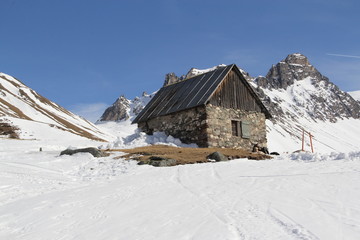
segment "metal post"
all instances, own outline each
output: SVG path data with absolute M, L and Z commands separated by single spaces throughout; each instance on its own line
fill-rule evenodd
M 305 135 L 304 130 L 303 128 L 302 135 L 302 151 L 304 151 L 304 133 Z
M 312 141 L 312 137 L 313 137 L 309 131 L 310 142 L 312 153 L 314 153 L 314 151 Z

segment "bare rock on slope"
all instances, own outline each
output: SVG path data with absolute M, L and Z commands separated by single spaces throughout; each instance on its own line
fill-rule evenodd
M 111 105 L 113 106 L 108 107 L 103 114 L 100 119 L 100 121 L 117 121 L 126 120 L 130 118 L 128 111 L 130 107 L 130 101 L 127 99 L 122 95 Z
M 306 116 L 316 121 L 318 120 L 335 122 L 339 119 L 348 118 L 360 119 L 360 104 L 356 101 L 347 93 L 341 90 L 326 77 L 321 74 L 315 67 L 310 64 L 308 58 L 301 54 L 295 53 L 287 56 L 286 58 L 275 65 L 273 65 L 265 77 L 259 77 L 254 80 L 258 87 L 257 91 L 264 103 L 268 108 L 274 118 L 273 121 L 283 121 L 285 117 L 294 120 L 300 116 Z M 292 113 L 283 108 L 285 100 L 274 96 L 287 90 L 289 96 L 293 96 L 290 103 L 287 99 L 287 105 L 291 107 Z M 311 82 L 307 87 L 306 82 Z

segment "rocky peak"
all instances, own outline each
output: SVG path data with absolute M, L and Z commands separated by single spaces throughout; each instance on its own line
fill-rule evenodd
M 269 81 L 266 81 L 262 78 L 255 80 L 262 87 L 272 89 L 287 89 L 287 87 L 293 85 L 295 81 L 299 81 L 310 77 L 314 79 L 326 80 L 318 71 L 318 70 L 311 65 L 308 60 L 307 57 L 299 53 L 291 54 L 286 57 L 286 58 L 275 65 L 273 65 L 265 77 Z
M 285 115 L 295 121 L 300 115 L 316 121 L 318 120 L 335 122 L 339 119 L 346 118 L 360 118 L 360 106 L 358 102 L 353 99 L 350 95 L 342 91 L 334 84 L 330 82 L 328 78 L 322 75 L 316 68 L 312 66 L 304 55 L 298 53 L 289 55 L 283 60 L 271 67 L 266 77 L 259 77 L 254 80 L 258 87 L 257 92 L 274 117 L 274 121 L 284 118 L 284 112 L 288 112 Z M 287 91 L 287 96 L 292 96 L 285 101 L 280 96 L 284 95 Z M 285 106 L 290 109 L 285 111 Z
M 303 66 L 309 66 L 310 64 L 307 57 L 299 53 L 295 53 L 287 56 L 283 62 L 284 62 L 291 65 L 295 65 L 295 64 Z
M 130 108 L 130 101 L 123 95 L 121 95 L 111 106 L 107 108 L 103 114 L 100 119 L 100 121 L 117 121 L 129 119 L 130 115 L 129 117 L 128 109 Z
M 186 75 L 181 75 L 183 76 L 179 77 L 174 73 L 169 73 L 165 75 L 165 80 L 163 86 L 163 87 L 168 85 L 176 83 L 192 77 L 217 69 L 223 67 L 227 66 L 223 64 L 220 64 L 220 65 L 212 67 L 213 68 L 203 69 L 191 68 L 187 73 Z M 247 75 L 245 76 L 250 77 L 250 75 L 244 71 Z
M 130 119 L 135 116 L 137 116 L 151 99 L 155 93 L 149 94 L 145 92 L 143 92 L 141 97 L 136 97 L 132 100 L 128 99 L 122 95 L 109 107 L 105 110 L 103 114 L 99 120 L 99 122 L 104 121 L 121 121 Z
M 172 72 L 173 73 L 167 73 L 165 76 L 165 78 L 163 86 L 165 86 L 175 83 L 179 81 L 179 77 L 177 76 L 176 75 L 176 74 Z

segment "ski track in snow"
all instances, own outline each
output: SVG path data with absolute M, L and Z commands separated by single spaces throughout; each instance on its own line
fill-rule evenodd
M 25 146 L 15 146 L 13 141 L 1 142 L 0 147 L 11 145 L 11 151 L 0 151 L 0 239 L 170 239 L 227 239 L 232 240 L 247 239 L 299 239 L 303 240 L 328 239 L 357 239 L 360 234 L 360 188 L 358 184 L 360 180 L 360 153 L 300 154 L 282 155 L 272 160 L 258 161 L 239 159 L 227 162 L 186 165 L 164 168 L 157 168 L 149 166 L 139 166 L 133 161 L 126 161 L 122 159 L 113 159 L 114 155 L 106 158 L 94 158 L 89 154 L 77 154 L 73 156 L 58 156 L 60 151 L 19 151 Z

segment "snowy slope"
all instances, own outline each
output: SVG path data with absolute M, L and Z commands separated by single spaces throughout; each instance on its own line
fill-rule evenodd
M 20 145 L 13 140 L 0 141 L 0 239 L 44 240 L 50 239 L 85 240 L 114 239 L 120 240 L 139 239 L 149 240 L 190 239 L 209 240 L 256 239 L 279 240 L 304 239 L 313 240 L 318 239 L 335 240 L 339 239 L 356 240 L 360 234 L 360 190 L 356 185 L 360 180 L 360 151 L 349 154 L 311 154 L 307 153 L 286 155 L 265 161 L 256 161 L 241 159 L 227 162 L 186 165 L 164 168 L 136 165 L 136 162 L 112 158 L 118 154 L 105 158 L 96 159 L 88 154 L 79 154 L 72 156 L 58 156 L 58 151 L 24 151 L 24 143 L 29 149 L 34 141 L 23 141 Z M 11 150 L 1 151 L 8 145 Z
M 290 54 L 288 57 L 272 67 L 266 77 L 253 78 L 245 71 L 240 69 L 245 77 L 259 94 L 263 101 L 274 118 L 267 121 L 267 130 L 268 146 L 270 151 L 285 152 L 292 152 L 302 149 L 302 138 L 303 130 L 306 130 L 304 142 L 306 151 L 311 151 L 309 134 L 311 132 L 313 145 L 315 152 L 346 152 L 360 150 L 360 142 L 357 140 L 360 135 L 360 104 L 352 99 L 348 94 L 342 91 L 335 85 L 317 71 L 315 67 L 311 65 L 306 57 L 300 54 Z M 130 121 L 139 111 L 134 111 L 134 107 L 129 105 L 132 101 L 124 98 L 120 98 L 114 103 L 121 111 L 126 112 L 126 118 L 115 120 L 127 125 L 131 128 Z M 198 69 L 192 68 L 186 75 L 192 76 L 213 70 L 217 67 L 206 69 Z M 142 109 L 143 105 L 150 100 L 146 97 L 142 97 L 138 102 L 137 109 Z M 172 74 L 171 84 L 184 78 L 179 78 Z M 165 79 L 165 83 L 170 79 Z
M 360 90 L 358 91 L 347 92 L 355 99 L 355 100 L 360 101 Z
M 296 125 L 304 127 L 314 135 L 315 154 L 305 153 L 283 154 L 271 160 L 259 161 L 240 159 L 227 162 L 185 165 L 163 168 L 157 168 L 122 159 L 120 151 L 104 158 L 95 158 L 85 152 L 71 156 L 59 156 L 60 151 L 69 145 L 77 147 L 103 145 L 102 148 L 121 148 L 134 147 L 153 143 L 180 144 L 177 140 L 159 133 L 149 136 L 138 132 L 136 125 L 131 125 L 131 120 L 150 98 L 145 96 L 127 102 L 127 120 L 98 122 L 96 127 L 108 131 L 102 136 L 118 136 L 109 143 L 103 143 L 79 136 L 70 130 L 60 131 L 56 126 L 65 127 L 42 111 L 34 114 L 31 102 L 36 100 L 16 99 L 20 92 L 11 93 L 2 89 L 0 94 L 14 97 L 6 98 L 6 102 L 19 102 L 19 109 L 26 109 L 20 113 L 14 110 L 8 118 L 21 127 L 22 135 L 36 140 L 22 140 L 0 139 L 0 239 L 44 240 L 53 239 L 79 240 L 121 239 L 156 239 L 161 240 L 176 239 L 213 240 L 254 239 L 285 240 L 298 239 L 357 240 L 360 233 L 360 188 L 356 187 L 360 180 L 359 119 L 342 117 L 332 121 L 315 120 L 305 105 L 312 93 L 319 92 L 309 79 L 302 79 L 286 89 L 269 90 L 268 95 L 272 100 L 278 99 L 277 106 L 287 117 L 275 122 L 267 121 L 270 150 L 291 151 L 301 148 L 299 138 L 301 131 L 296 132 L 289 127 Z M 37 109 L 49 108 L 39 100 Z M 72 123 L 72 114 L 63 117 Z M 22 112 L 32 120 L 21 118 Z M 7 109 L 5 104 L 1 102 L 2 109 Z M 80 127 L 86 126 L 79 119 Z M 34 120 L 38 115 L 42 120 Z
M 305 150 L 310 151 L 310 138 L 306 132 L 310 133 L 314 136 L 313 140 L 314 150 L 318 152 L 323 152 L 340 151 L 345 152 L 354 151 L 360 149 L 360 144 L 357 139 L 360 134 L 360 119 L 348 118 L 339 116 L 335 118 L 328 119 L 326 115 L 322 115 L 322 110 L 318 111 L 316 117 L 313 110 L 317 107 L 310 96 L 320 95 L 326 98 L 331 99 L 329 92 L 323 89 L 316 88 L 312 83 L 312 78 L 307 78 L 296 82 L 286 89 L 262 89 L 267 97 L 277 102 L 279 109 L 281 109 L 281 116 L 275 114 L 275 119 L 272 121 L 267 120 L 268 134 L 268 145 L 270 149 L 281 152 L 292 152 L 301 149 L 302 130 L 305 129 Z
M 360 150 L 360 142 L 357 140 L 360 133 L 360 104 L 356 101 L 348 94 L 340 90 L 336 85 L 332 83 L 315 68 L 303 54 L 291 54 L 270 69 L 266 77 L 259 77 L 254 80 L 253 84 L 274 118 L 267 122 L 268 128 L 268 144 L 270 149 L 281 152 L 290 152 L 301 149 L 301 140 L 304 129 L 305 131 L 305 149 L 310 151 L 310 141 L 309 132 L 313 135 L 314 150 L 318 152 L 323 152 L 340 151 L 344 152 Z
M 61 136 L 65 138 L 74 135 L 98 141 L 103 141 L 111 138 L 112 137 L 100 131 L 95 125 L 80 117 L 70 112 L 45 98 L 26 86 L 18 80 L 10 76 L 0 72 L 0 122 L 7 122 L 20 129 L 19 133 L 21 139 L 48 139 L 52 137 L 56 138 Z M 56 135 L 49 136 L 50 132 Z

